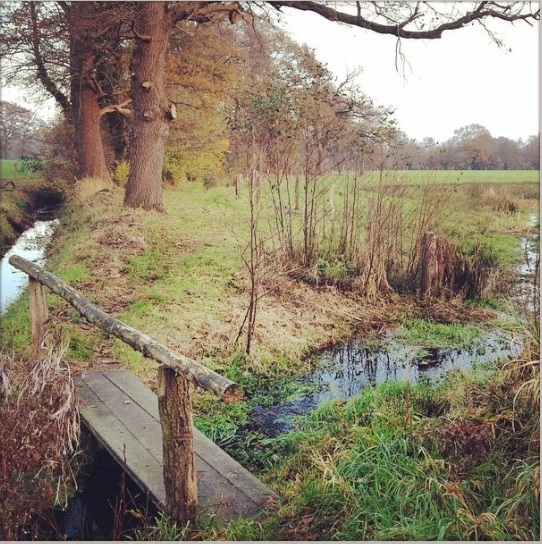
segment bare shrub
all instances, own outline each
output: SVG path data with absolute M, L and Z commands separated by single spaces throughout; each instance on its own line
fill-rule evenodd
M 489 187 L 478 196 L 480 206 L 487 207 L 494 211 L 514 214 L 518 212 L 520 208 L 520 204 L 516 197 L 507 190 L 501 189 L 497 192 L 494 187 Z
M 0 417 L 2 423 L 0 429 L 0 538 L 8 540 L 17 539 L 23 530 L 32 532 L 34 515 L 56 505 L 66 505 L 70 486 L 75 483 L 72 462 L 78 447 L 79 431 L 79 416 L 70 369 L 63 362 L 66 347 L 56 353 L 52 350 L 42 359 L 35 361 L 33 367 L 28 372 L 28 363 L 3 355 L 0 364 Z

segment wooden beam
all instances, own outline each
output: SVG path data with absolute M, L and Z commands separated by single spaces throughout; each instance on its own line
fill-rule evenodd
M 194 457 L 194 439 L 190 393 L 190 384 L 182 377 L 177 377 L 174 371 L 161 365 L 158 370 L 158 406 L 163 439 L 163 471 L 166 495 L 166 513 L 172 521 L 184 525 L 188 523 L 194 524 L 196 520 L 197 494 L 197 484 Z
M 30 312 L 31 326 L 31 336 L 32 358 L 36 359 L 43 355 L 44 350 L 43 346 L 43 342 L 45 331 L 45 323 L 48 318 L 48 312 L 45 294 L 45 287 L 37 280 L 30 278 L 29 283 Z
M 90 322 L 96 325 L 101 329 L 115 336 L 142 354 L 159 362 L 170 368 L 192 383 L 213 393 L 227 402 L 237 401 L 242 396 L 242 388 L 230 380 L 223 377 L 194 360 L 176 353 L 153 338 L 122 322 L 111 317 L 89 301 L 86 297 L 52 274 L 31 262 L 17 255 L 9 257 L 9 263 L 16 268 L 23 271 L 35 280 L 46 286 L 53 292 L 62 297 L 83 315 Z

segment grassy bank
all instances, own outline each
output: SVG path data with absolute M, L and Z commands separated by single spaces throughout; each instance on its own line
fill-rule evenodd
M 267 524 L 234 525 L 208 532 L 208 538 L 243 539 L 258 537 L 267 539 L 379 541 L 396 540 L 538 540 L 539 533 L 539 361 L 518 360 L 499 367 L 495 374 L 481 378 L 452 372 L 444 385 L 437 389 L 394 382 L 365 390 L 356 398 L 344 403 L 334 402 L 321 407 L 300 425 L 300 430 L 267 442 L 263 455 L 268 459 L 266 478 L 275 484 L 285 504 Z
M 7 251 L 24 229 L 28 228 L 32 224 L 31 211 L 33 200 L 32 193 L 34 189 L 37 189 L 38 185 L 34 183 L 8 182 L 0 182 L 0 254 L 2 255 Z
M 164 193 L 167 215 L 123 208 L 121 190 L 105 190 L 88 182 L 64 215 L 46 266 L 106 311 L 178 351 L 195 359 L 241 383 L 248 393 L 246 401 L 226 407 L 198 393 L 194 400 L 197 424 L 215 439 L 231 438 L 245 421 L 254 398 L 268 396 L 268 404 L 294 393 L 290 378 L 308 371 L 308 354 L 358 333 L 367 337 L 397 325 L 439 345 L 444 339 L 453 344 L 494 324 L 495 314 L 481 303 L 466 305 L 455 299 L 420 306 L 413 296 L 389 295 L 373 300 L 323 284 L 306 284 L 279 270 L 268 273 L 257 319 L 252 356 L 244 356 L 242 342 L 235 343 L 248 306 L 250 281 L 244 261 L 249 228 L 246 194 L 237 200 L 233 187 L 218 186 L 207 189 L 194 182 Z M 440 390 L 394 383 L 367 390 L 351 401 L 330 403 L 313 414 L 295 433 L 264 442 L 247 435 L 234 441 L 238 457 L 250 465 L 284 500 L 266 524 L 240 521 L 219 528 L 213 520 L 203 520 L 198 532 L 184 536 L 203 539 L 287 540 L 334 539 L 536 539 L 536 489 L 526 484 L 536 476 L 536 405 L 534 391 L 538 366 L 530 361 L 537 358 L 538 347 L 532 342 L 532 354 L 494 374 L 469 378 L 455 372 Z M 459 184 L 448 204 L 442 225 L 446 235 L 469 246 L 488 241 L 496 262 L 508 267 L 520 259 L 518 236 L 535 233 L 538 227 L 527 221 L 537 209 L 537 183 L 520 184 L 512 196 L 504 183 L 481 188 Z M 121 343 L 98 333 L 57 297 L 48 294 L 54 341 L 71 340 L 65 357 L 74 372 L 108 367 L 119 362 L 151 386 L 155 385 L 156 365 Z M 25 358 L 29 336 L 28 300 L 25 296 L 11 307 L 2 324 L 2 347 Z M 500 204 L 513 196 L 514 210 Z M 167 536 L 159 530 L 152 539 Z
M 56 187 L 55 184 L 47 183 L 41 178 L 32 179 L 0 182 L 0 256 L 4 254 L 22 232 L 33 224 L 35 210 L 42 208 L 54 208 L 60 205 L 66 197 L 62 186 Z

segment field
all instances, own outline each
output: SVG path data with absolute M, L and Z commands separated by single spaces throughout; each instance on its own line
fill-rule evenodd
M 423 182 L 440 183 L 508 183 L 539 182 L 539 171 L 535 170 L 470 170 L 466 171 L 440 170 L 406 170 L 395 173 L 398 179 L 403 183 L 414 184 Z M 0 179 L 4 180 L 15 179 L 25 179 L 29 177 L 39 177 L 31 172 L 25 171 L 23 162 L 19 160 L 9 160 L 5 159 L 0 161 Z M 366 178 L 374 178 L 376 173 L 368 172 Z M 342 176 L 332 176 L 332 178 L 338 179 Z
M 270 404 L 294 394 L 293 378 L 306 372 L 312 363 L 306 355 L 354 334 L 367 335 L 389 327 L 439 324 L 435 345 L 443 344 L 447 326 L 476 332 L 481 327 L 495 327 L 493 308 L 503 309 L 502 296 L 463 304 L 456 299 L 418 306 L 414 296 L 394 294 L 370 300 L 326 282 L 345 274 L 344 263 L 332 261 L 331 255 L 321 254 L 301 282 L 290 270 L 277 270 L 264 276 L 251 356 L 244 354 L 244 343 L 235 341 L 249 303 L 250 277 L 246 263 L 251 221 L 246 186 L 238 199 L 231 184 L 206 188 L 196 182 L 163 191 L 167 215 L 123 208 L 121 190 L 97 192 L 101 187 L 88 182 L 61 219 L 61 225 L 46 266 L 109 313 L 241 384 L 247 393 L 244 401 L 226 406 L 195 391 L 194 406 L 196 425 L 214 439 L 228 445 L 229 451 L 281 495 L 283 504 L 266 523 L 241 521 L 222 528 L 205 519 L 196 534 L 186 533 L 183 539 L 230 540 L 537 540 L 539 529 L 536 519 L 537 443 L 537 367 L 529 357 L 536 358 L 538 331 L 532 324 L 532 352 L 493 375 L 469 377 L 456 372 L 440 390 L 390 383 L 344 402 L 332 402 L 310 415 L 296 432 L 269 440 L 241 431 L 255 402 Z M 434 214 L 439 213 L 438 230 L 455 242 L 488 248 L 490 260 L 504 270 L 518 263 L 518 237 L 536 234 L 539 199 L 538 173 L 492 172 L 492 181 L 478 172 L 449 188 L 445 207 L 436 206 L 441 200 L 425 201 Z M 89 328 L 58 298 L 49 294 L 50 322 L 61 324 L 54 334 L 57 342 L 70 338 L 67 359 L 75 373 L 120 362 L 153 388 L 156 378 L 156 365 L 124 345 Z M 395 204 L 395 181 L 411 184 L 404 218 L 419 209 L 420 188 L 436 183 L 447 185 L 460 173 L 404 173 L 394 173 L 381 202 Z M 2 320 L 2 349 L 24 355 L 29 339 L 28 297 L 22 297 Z M 345 177 L 323 179 L 322 213 L 329 212 L 329 189 L 336 185 L 334 196 L 336 227 L 340 227 L 346 187 Z M 376 192 L 369 182 L 359 194 L 364 228 Z M 273 206 L 264 200 L 260 222 L 266 244 L 274 224 Z M 333 230 L 326 215 L 324 243 L 330 247 Z M 150 541 L 166 537 L 162 529 Z M 299 226 L 302 206 L 294 222 Z M 432 197 L 440 198 L 440 186 Z
M 32 172 L 24 162 L 20 160 L 14 160 L 2 159 L 0 162 L 0 180 L 7 180 L 28 179 L 30 178 L 35 179 L 40 177 L 39 173 Z
M 506 183 L 539 182 L 539 170 L 468 170 L 464 171 L 460 170 L 413 170 L 411 171 L 401 171 L 397 174 L 405 183 L 418 183 L 425 181 L 436 183 Z

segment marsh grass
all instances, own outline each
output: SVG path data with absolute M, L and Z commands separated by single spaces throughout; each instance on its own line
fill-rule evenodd
M 415 345 L 423 347 L 462 348 L 470 346 L 476 339 L 480 337 L 482 330 L 478 324 L 453 322 L 449 323 L 439 323 L 432 321 L 421 319 L 413 319 L 404 323 L 402 327 L 397 330 L 398 336 L 410 345 Z

